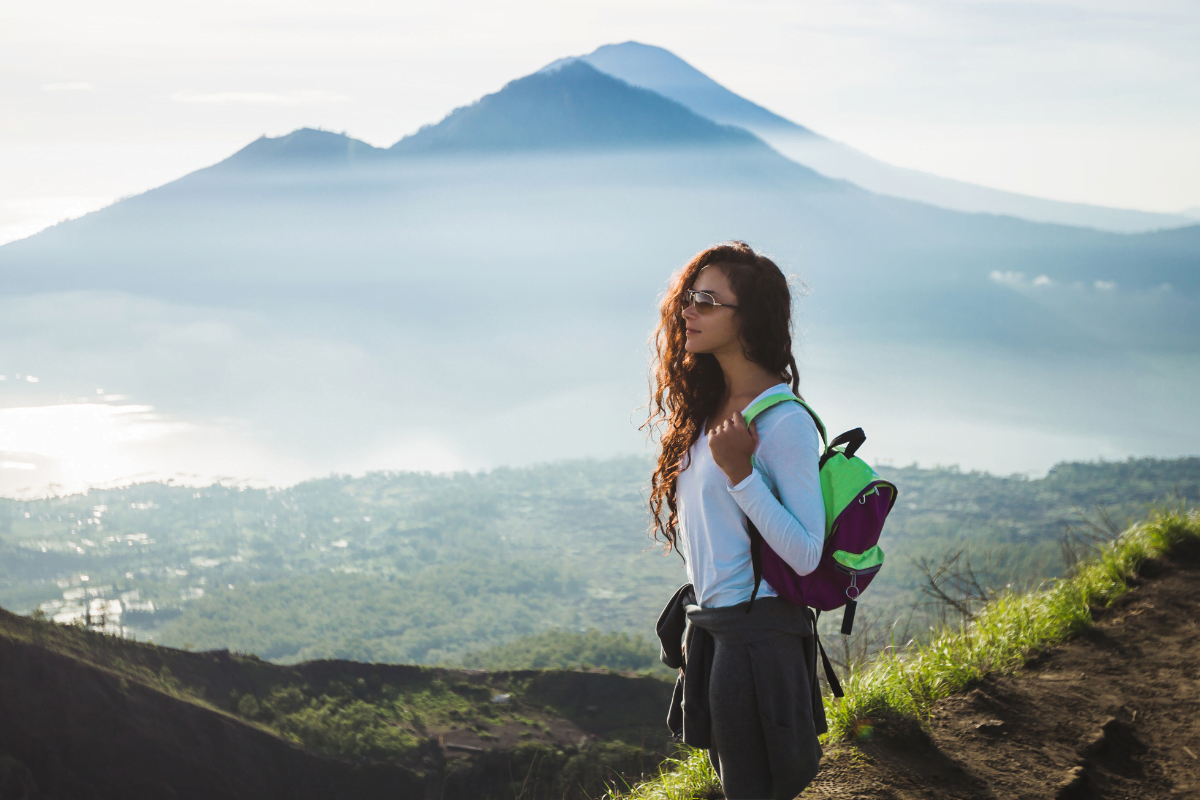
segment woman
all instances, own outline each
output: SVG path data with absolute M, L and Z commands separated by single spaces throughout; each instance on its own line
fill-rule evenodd
M 814 778 L 821 753 L 817 736 L 826 726 L 813 671 L 812 620 L 809 610 L 780 599 L 765 581 L 751 605 L 754 578 L 748 522 L 753 523 L 763 538 L 798 574 L 807 574 L 817 566 L 823 545 L 824 511 L 818 478 L 820 439 L 813 418 L 797 403 L 776 404 L 747 427 L 741 412 L 763 396 L 798 390 L 798 369 L 791 351 L 791 297 L 785 276 L 773 262 L 739 241 L 702 251 L 675 276 L 661 306 L 661 319 L 655 334 L 656 359 L 650 421 L 661 437 L 661 452 L 653 477 L 650 503 L 656 534 L 684 558 L 690 585 L 679 590 L 658 623 L 665 663 L 683 667 L 670 723 L 693 746 L 706 747 L 729 800 L 772 798 L 791 800 Z M 682 636 L 685 659 L 678 658 Z

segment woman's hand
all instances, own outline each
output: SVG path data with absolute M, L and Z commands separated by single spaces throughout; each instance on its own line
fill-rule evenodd
M 715 462 L 727 476 L 732 485 L 737 485 L 752 473 L 752 456 L 758 444 L 758 436 L 753 423 L 747 428 L 741 413 L 735 413 L 732 417 L 720 424 L 707 435 L 711 453 Z

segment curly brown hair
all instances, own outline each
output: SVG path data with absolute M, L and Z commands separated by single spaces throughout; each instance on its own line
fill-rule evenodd
M 705 420 L 719 409 L 726 389 L 723 373 L 713 354 L 693 354 L 685 350 L 684 296 L 704 267 L 718 267 L 726 276 L 737 299 L 741 324 L 739 335 L 746 357 L 776 374 L 798 394 L 799 372 L 792 350 L 791 295 L 787 279 L 776 264 L 741 241 L 732 241 L 702 251 L 674 275 L 660 306 L 660 320 L 653 335 L 652 390 L 648 419 L 643 427 L 660 436 L 661 449 L 650 485 L 651 536 L 665 542 L 665 550 L 678 549 L 678 515 L 676 492 L 679 473 L 686 468 L 687 453 L 698 438 Z

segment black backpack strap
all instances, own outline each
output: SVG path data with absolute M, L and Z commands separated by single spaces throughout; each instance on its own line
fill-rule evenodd
M 857 602 L 853 599 L 848 599 L 846 604 L 840 633 L 844 635 L 851 635 L 856 611 Z
M 762 579 L 762 550 L 763 540 L 761 535 L 754 524 L 748 521 L 748 532 L 750 539 L 750 548 L 752 560 L 754 583 L 752 594 L 745 613 L 750 614 L 753 604 L 759 591 Z
M 832 665 L 820 640 L 817 628 L 817 621 L 821 612 L 815 611 L 813 616 L 812 625 L 814 638 L 822 663 L 826 678 L 832 693 L 835 697 L 840 698 L 844 697 L 844 693 L 833 669 Z M 815 680 L 815 674 L 811 677 Z
M 817 644 L 823 664 L 826 677 L 832 692 L 835 697 L 840 698 L 844 697 L 843 691 L 835 674 L 831 663 L 818 637 L 817 638 Z M 816 633 L 814 629 L 814 637 Z
M 820 641 L 818 630 L 818 620 L 822 611 L 814 609 L 808 609 L 814 640 L 816 645 L 810 670 L 810 678 L 816 686 L 817 677 L 815 672 L 817 655 L 819 654 L 828 684 L 833 695 L 839 699 L 845 696 L 824 648 Z

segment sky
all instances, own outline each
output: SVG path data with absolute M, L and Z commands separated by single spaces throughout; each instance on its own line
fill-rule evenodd
M 589 52 L 601 44 L 634 40 L 667 48 L 728 88 L 802 125 L 894 164 L 1012 191 L 1056 199 L 1165 212 L 1200 207 L 1200 2 L 1193 0 L 1090 0 L 1046 2 L 803 0 L 740 2 L 653 0 L 555 3 L 538 0 L 422 2 L 216 0 L 174 2 L 52 0 L 0 6 L 0 244 L 215 163 L 262 134 L 276 136 L 306 125 L 340 131 L 382 146 L 560 57 Z

